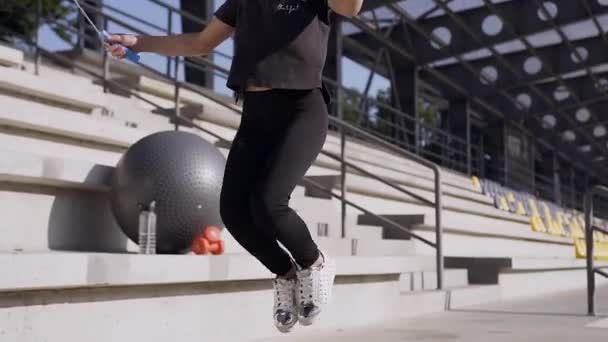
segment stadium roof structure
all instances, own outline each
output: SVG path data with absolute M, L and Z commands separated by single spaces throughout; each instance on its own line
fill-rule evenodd
M 521 128 L 583 168 L 593 168 L 601 174 L 608 163 L 608 52 L 608 0 L 509 0 L 409 0 L 403 1 L 381 0 L 366 0 L 360 17 L 349 18 L 343 27 L 343 54 L 391 79 L 395 70 L 416 70 L 421 84 L 447 100 L 467 99 L 471 109 L 478 114 L 499 119 Z

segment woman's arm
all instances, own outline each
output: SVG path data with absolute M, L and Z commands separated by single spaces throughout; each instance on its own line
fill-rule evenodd
M 132 48 L 135 52 L 145 52 L 156 53 L 168 56 L 199 56 L 211 53 L 216 47 L 233 34 L 235 28 L 214 17 L 203 31 L 196 33 L 189 33 L 171 36 L 147 36 L 125 35 L 112 35 L 109 39 L 110 42 L 117 43 L 108 47 L 113 56 L 119 58 L 124 58 L 127 52 L 119 44 Z
M 364 0 L 328 0 L 329 7 L 335 12 L 343 16 L 348 17 L 352 17 L 357 15 L 361 9 Z

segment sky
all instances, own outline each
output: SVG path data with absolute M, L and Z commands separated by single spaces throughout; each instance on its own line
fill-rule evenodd
M 147 0 L 103 0 L 106 4 L 131 14 L 162 27 L 167 27 L 168 17 L 167 10 Z M 343 62 L 343 82 L 346 87 L 363 90 L 370 73 L 368 69 L 344 57 Z M 56 36 L 54 32 L 47 27 L 42 27 L 41 32 L 41 42 L 47 48 L 53 50 L 70 49 L 69 45 Z M 164 72 L 166 68 L 166 58 L 153 54 L 142 54 L 142 62 Z M 373 79 L 370 89 L 370 95 L 373 96 L 380 90 L 388 88 L 389 83 L 386 78 L 376 75 Z M 163 34 L 157 30 L 137 24 L 132 20 L 111 12 L 107 12 L 151 34 Z M 216 76 L 215 90 L 221 93 L 230 94 L 230 90 L 225 87 L 226 79 Z M 216 50 L 232 56 L 232 40 L 230 39 L 223 44 Z M 173 19 L 173 32 L 181 33 L 181 18 L 175 13 Z M 231 60 L 217 56 L 215 62 L 224 67 L 229 68 Z M 129 33 L 124 28 L 110 24 L 107 31 L 121 33 Z M 179 0 L 162 0 L 168 4 L 179 7 Z M 219 7 L 225 0 L 215 0 L 215 8 Z M 179 69 L 178 77 L 183 80 L 183 68 Z

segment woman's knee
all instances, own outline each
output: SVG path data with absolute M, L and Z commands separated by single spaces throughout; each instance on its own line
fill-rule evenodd
M 271 191 L 264 189 L 265 190 L 258 191 L 251 195 L 249 199 L 249 203 L 253 216 L 258 220 L 271 220 L 289 210 L 288 201 L 289 203 L 289 197 L 283 198 L 272 193 Z

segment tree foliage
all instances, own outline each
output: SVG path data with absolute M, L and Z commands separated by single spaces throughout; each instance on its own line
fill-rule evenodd
M 408 116 L 402 116 L 386 107 L 394 107 L 392 99 L 392 91 L 390 88 L 378 91 L 375 99 L 378 104 L 373 103 L 369 102 L 367 106 L 363 105 L 361 98 L 349 92 L 345 92 L 342 101 L 344 119 L 347 121 L 392 140 L 394 139 L 401 140 L 406 139 L 407 135 L 402 132 L 402 129 L 406 128 L 410 131 L 409 135 L 413 140 L 413 131 L 414 113 L 406 113 Z M 437 107 L 429 102 L 419 98 L 417 103 L 419 122 L 421 124 L 420 137 L 422 146 L 428 145 L 433 138 L 433 132 L 424 126 L 436 128 L 440 125 L 441 114 Z
M 35 33 L 37 28 L 36 25 L 37 0 L 0 0 L 0 40 L 9 41 L 16 34 L 25 37 L 32 37 Z M 67 17 L 74 9 L 64 1 L 58 0 L 41 0 L 42 4 L 41 9 L 41 17 L 43 22 L 53 22 L 59 19 Z M 64 30 L 58 29 L 54 31 L 62 38 L 67 40 L 68 36 Z

